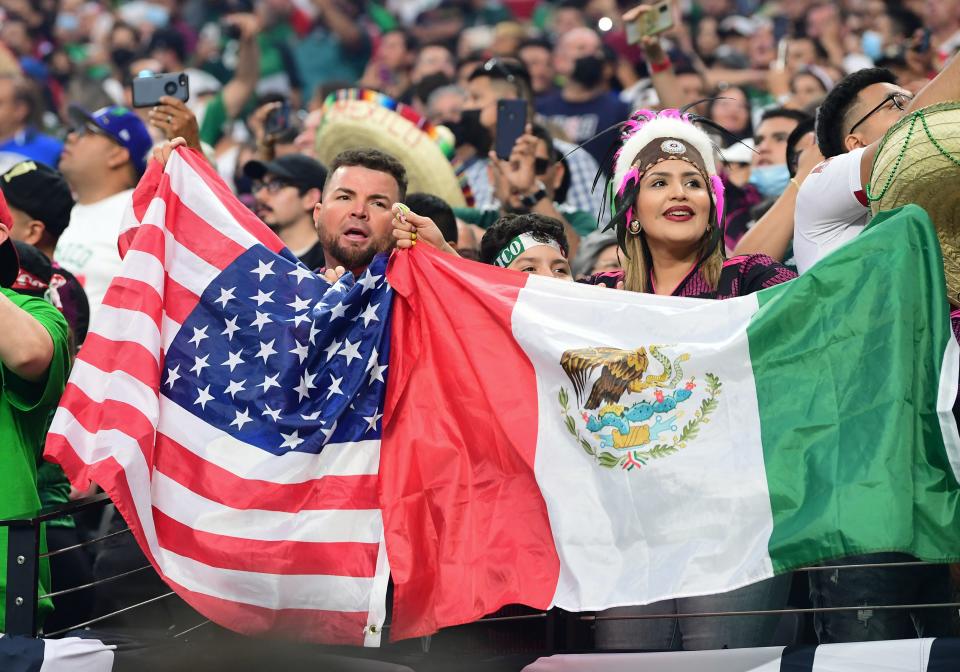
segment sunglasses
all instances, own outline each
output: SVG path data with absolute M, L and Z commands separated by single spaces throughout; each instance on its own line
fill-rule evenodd
M 494 75 L 494 77 L 503 79 L 512 84 L 516 84 L 516 79 L 515 75 L 511 73 L 507 66 L 503 62 L 496 58 L 491 58 L 484 63 L 481 67 L 482 71 L 491 75 Z
M 911 95 L 901 92 L 894 92 L 885 97 L 883 101 L 858 120 L 849 130 L 848 135 L 853 133 L 857 127 L 863 123 L 874 114 L 892 103 L 895 108 L 904 112 L 912 99 Z
M 266 189 L 268 193 L 275 194 L 287 187 L 296 186 L 291 183 L 283 180 L 274 179 L 269 181 L 257 181 L 253 183 L 251 193 L 255 194 L 262 189 Z
M 72 132 L 79 138 L 87 136 L 96 136 L 103 137 L 117 144 L 119 144 L 115 138 L 96 125 L 91 123 L 87 123 L 72 127 Z
M 550 168 L 552 164 L 548 159 L 539 157 L 535 159 L 535 171 L 536 175 L 544 175 Z

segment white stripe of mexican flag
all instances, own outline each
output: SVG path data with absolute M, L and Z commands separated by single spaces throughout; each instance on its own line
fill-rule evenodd
M 626 304 L 622 293 L 578 285 L 560 295 L 553 280 L 534 276 L 521 291 L 513 313 L 514 334 L 530 358 L 537 373 L 540 414 L 535 473 L 547 504 L 561 565 L 554 604 L 575 611 L 653 602 L 659 599 L 724 592 L 774 575 L 767 547 L 773 523 L 761 445 L 757 398 L 746 330 L 759 305 L 755 295 L 724 302 L 647 296 Z M 587 361 L 590 347 L 623 349 L 626 353 L 643 347 L 647 364 L 639 380 L 667 372 L 667 378 L 637 392 L 623 391 L 587 409 L 588 394 L 616 374 L 605 374 L 603 364 L 589 374 L 580 398 L 560 362 L 565 352 L 574 352 Z M 719 380 L 716 409 L 699 419 L 695 413 L 711 395 L 707 373 Z M 605 423 L 598 431 L 589 431 L 585 417 Z M 684 426 L 698 432 L 695 438 L 679 441 Z M 676 402 L 676 391 L 691 391 L 689 398 Z

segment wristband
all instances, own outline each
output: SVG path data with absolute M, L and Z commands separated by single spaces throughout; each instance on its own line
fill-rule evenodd
M 658 62 L 654 62 L 649 64 L 649 68 L 652 74 L 659 74 L 669 70 L 673 66 L 669 56 L 664 56 L 663 60 Z
M 546 187 L 541 181 L 536 182 L 537 189 L 534 193 L 525 195 L 520 198 L 521 203 L 525 208 L 532 209 L 538 202 L 547 197 Z

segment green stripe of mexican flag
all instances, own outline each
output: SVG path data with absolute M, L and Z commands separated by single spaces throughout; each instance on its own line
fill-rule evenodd
M 926 213 L 914 205 L 879 215 L 855 243 L 800 278 L 812 300 L 779 287 L 758 294 L 760 309 L 747 329 L 754 369 L 764 457 L 774 524 L 768 548 L 775 570 L 780 571 L 845 554 L 891 550 L 904 551 L 928 560 L 954 560 L 960 550 L 960 513 L 956 477 L 960 472 L 960 439 L 951 411 L 956 392 L 960 354 L 950 326 L 940 249 Z
M 710 301 L 627 293 L 483 267 L 424 250 L 396 257 L 388 275 L 396 292 L 391 345 L 411 361 L 394 358 L 381 465 L 387 547 L 396 588 L 395 636 L 409 636 L 480 617 L 509 602 L 587 610 L 729 591 L 790 569 L 854 553 L 900 550 L 934 562 L 960 559 L 960 441 L 950 409 L 956 394 L 960 353 L 950 326 L 938 243 L 925 212 L 910 206 L 878 217 L 865 232 L 794 281 L 737 299 Z

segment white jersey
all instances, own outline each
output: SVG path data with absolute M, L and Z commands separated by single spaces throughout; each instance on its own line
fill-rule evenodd
M 870 213 L 866 193 L 861 183 L 861 160 L 865 148 L 861 148 L 830 158 L 818 165 L 803 182 L 796 201 L 793 247 L 798 271 L 803 274 L 820 259 L 858 235 L 870 220 Z
M 75 275 L 83 286 L 87 295 L 92 319 L 103 300 L 110 282 L 119 271 L 121 260 L 118 250 L 118 238 L 122 219 L 132 197 L 133 190 L 129 189 L 94 203 L 74 206 L 71 212 L 70 223 L 58 240 L 53 258 L 64 268 Z

